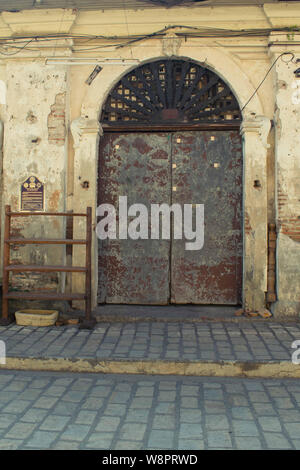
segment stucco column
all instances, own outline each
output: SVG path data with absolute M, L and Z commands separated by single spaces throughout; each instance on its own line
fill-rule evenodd
M 265 293 L 267 289 L 267 258 L 268 254 L 267 243 L 267 150 L 268 147 L 267 140 L 271 125 L 270 121 L 266 116 L 245 117 L 241 129 L 241 133 L 243 137 L 244 157 L 244 179 L 243 183 L 244 193 L 243 207 L 244 221 L 244 231 L 243 229 L 244 243 L 243 278 L 243 307 L 248 310 L 257 311 L 265 307 Z
M 92 120 L 81 117 L 71 122 L 71 128 L 74 144 L 74 179 L 73 212 L 86 212 L 87 205 L 92 207 L 93 220 L 92 257 L 92 309 L 97 305 L 98 264 L 98 258 L 97 254 L 98 246 L 95 230 L 96 218 L 97 192 L 97 159 L 94 155 L 98 155 L 99 136 L 103 134 L 101 126 L 97 120 Z M 85 238 L 86 234 L 86 222 L 85 218 L 74 217 L 73 237 L 78 239 Z M 84 247 L 78 246 L 74 246 L 73 251 L 73 265 L 77 266 L 84 265 L 85 261 L 85 251 Z M 84 292 L 84 276 L 79 274 L 74 274 L 72 280 L 72 292 Z
M 295 77 L 294 72 L 300 65 L 288 60 L 293 57 L 287 55 L 277 60 L 275 68 L 275 88 L 276 94 L 275 131 L 276 187 L 276 217 L 277 239 L 276 255 L 277 275 L 277 301 L 272 307 L 273 315 L 300 315 L 300 197 L 299 193 L 300 167 L 299 151 L 300 147 L 300 131 L 299 127 L 300 117 L 300 79 Z M 300 48 L 299 44 L 300 35 L 296 35 L 286 47 L 287 37 L 273 36 L 270 51 L 273 62 L 283 52 L 292 51 L 295 55 L 295 59 L 300 58 Z

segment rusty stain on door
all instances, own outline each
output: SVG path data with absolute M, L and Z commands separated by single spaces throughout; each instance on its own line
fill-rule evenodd
M 198 251 L 186 251 L 185 246 L 186 240 L 151 240 L 149 220 L 149 240 L 142 240 L 99 240 L 99 284 L 98 299 L 100 303 L 155 304 L 177 303 L 210 304 L 237 304 L 241 302 L 242 276 L 242 228 L 241 224 L 242 190 L 242 158 L 241 141 L 238 131 L 187 131 L 182 132 L 128 133 L 106 133 L 100 142 L 98 204 L 109 203 L 118 208 L 118 196 L 128 196 L 128 206 L 142 202 L 150 210 L 151 203 L 162 204 L 204 204 L 205 218 L 204 247 Z
M 186 251 L 184 240 L 172 240 L 171 249 L 171 303 L 216 304 L 239 304 L 241 300 L 242 256 L 242 227 L 241 223 L 242 195 L 242 158 L 241 141 L 238 131 L 204 132 L 180 132 L 173 135 L 172 146 L 172 159 L 176 166 L 172 173 L 172 184 L 176 186 L 176 192 L 172 192 L 172 203 L 187 204 L 204 204 L 204 247 L 198 251 Z
M 135 203 L 144 204 L 149 210 L 151 204 L 170 203 L 170 173 L 171 141 L 168 134 L 164 133 L 152 134 L 139 134 L 131 133 L 119 135 L 113 133 L 104 135 L 101 144 L 99 165 L 98 204 L 109 203 L 118 208 L 118 196 L 127 196 L 128 207 Z M 169 298 L 170 240 L 151 240 L 149 235 L 149 239 L 99 240 L 99 302 L 135 304 L 168 304 Z

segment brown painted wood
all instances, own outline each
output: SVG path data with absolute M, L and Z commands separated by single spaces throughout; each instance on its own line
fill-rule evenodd
M 12 291 L 5 294 L 5 299 L 15 299 L 38 300 L 85 300 L 87 295 L 83 294 L 69 293 L 45 292 L 22 292 Z
M 267 302 L 271 303 L 277 301 L 276 290 L 276 239 L 277 241 L 276 224 L 269 224 L 268 229 L 268 266 L 267 289 Z
M 87 267 L 70 266 L 46 265 L 48 266 L 42 265 L 21 265 L 17 264 L 19 265 L 9 265 L 5 267 L 6 272 L 7 271 L 22 272 L 87 272 Z
M 92 231 L 92 212 L 91 207 L 87 207 L 86 228 L 86 279 L 85 283 L 86 305 L 86 321 L 91 323 L 91 253 Z
M 42 244 L 54 244 L 71 245 L 75 244 L 84 245 L 87 243 L 85 239 L 72 240 L 70 239 L 31 239 L 9 238 L 11 239 L 6 239 L 5 238 L 4 243 L 11 244 Z
M 91 256 L 92 212 L 89 206 L 86 213 L 69 213 L 19 212 L 11 211 L 10 205 L 5 205 L 4 249 L 3 258 L 3 275 L 2 298 L 2 316 L 1 321 L 3 324 L 8 321 L 8 299 L 15 299 L 40 300 L 85 300 L 85 319 L 89 327 L 93 326 L 91 315 Z M 47 216 L 61 216 L 72 217 L 77 216 L 86 217 L 86 239 L 77 240 L 65 239 L 23 239 L 11 237 L 11 217 L 27 217 L 32 215 Z M 69 246 L 77 244 L 86 246 L 86 266 L 32 265 L 18 265 L 10 264 L 10 247 L 15 244 L 19 245 L 26 244 L 57 244 Z M 24 272 L 70 272 L 84 273 L 86 277 L 85 289 L 85 293 L 60 293 L 51 291 L 35 292 L 9 291 L 9 272 Z
M 53 212 L 13 212 L 9 210 L 8 215 L 15 217 L 23 217 L 42 216 L 62 216 L 73 217 L 77 216 L 81 217 L 85 217 L 88 215 L 85 213 L 80 213 L 60 212 L 61 213 Z

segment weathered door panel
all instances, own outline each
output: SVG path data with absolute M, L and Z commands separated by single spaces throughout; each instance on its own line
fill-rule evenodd
M 241 218 L 242 196 L 242 155 L 240 138 L 237 131 L 215 132 L 205 131 L 203 132 L 179 132 L 172 135 L 172 203 L 187 204 L 204 204 L 204 218 L 205 222 L 204 245 L 200 251 L 186 251 L 185 246 L 186 240 L 173 240 L 171 248 L 171 303 L 219 304 L 239 304 L 241 299 L 242 255 L 242 235 Z
M 149 216 L 149 231 L 150 229 L 150 203 L 170 203 L 170 167 L 171 145 L 170 135 L 165 133 L 117 134 L 105 134 L 101 142 L 100 148 L 98 194 L 98 204 L 109 203 L 118 209 L 118 196 L 127 196 L 128 207 L 137 203 L 143 204 L 148 208 Z M 118 231 L 116 240 L 99 240 L 99 282 L 98 299 L 100 303 L 151 304 L 166 304 L 169 300 L 169 272 L 170 240 L 150 240 L 150 234 L 148 240 L 141 239 L 135 240 L 130 239 L 118 240 Z M 129 224 L 134 217 L 128 217 Z

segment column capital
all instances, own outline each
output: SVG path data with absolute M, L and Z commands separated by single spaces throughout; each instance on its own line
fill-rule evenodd
M 80 147 L 79 146 L 83 136 L 88 135 L 94 136 L 103 135 L 103 130 L 101 124 L 95 119 L 91 119 L 81 116 L 75 119 L 71 123 L 70 128 L 73 138 L 74 144 L 74 148 Z
M 247 133 L 256 133 L 259 137 L 264 148 L 269 148 L 269 144 L 267 142 L 268 137 L 271 127 L 271 121 L 268 117 L 261 115 L 254 116 L 249 116 L 244 119 L 241 125 L 240 132 L 243 137 Z

